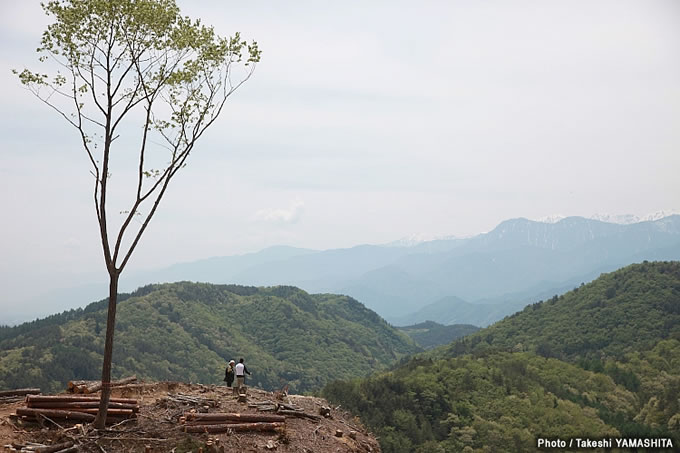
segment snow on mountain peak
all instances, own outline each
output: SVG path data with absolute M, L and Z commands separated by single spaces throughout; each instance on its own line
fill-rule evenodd
M 605 222 L 625 225 L 649 221 L 655 221 L 673 215 L 680 214 L 680 211 L 676 210 L 663 210 L 642 216 L 640 216 L 633 214 L 614 214 L 598 213 L 586 218 Z M 536 222 L 553 224 L 563 220 L 566 216 L 558 214 L 535 219 Z
M 535 220 L 536 222 L 553 224 L 558 222 L 566 218 L 566 216 L 559 214 L 555 214 L 557 215 L 546 216 Z
M 650 214 L 646 215 L 641 221 L 654 221 L 658 220 L 674 215 L 680 215 L 680 210 L 663 210 Z
M 632 214 L 611 214 L 597 213 L 589 217 L 589 219 L 596 220 L 603 222 L 627 225 L 630 224 L 638 223 L 642 221 L 640 217 L 636 215 Z
M 680 210 L 662 210 L 642 216 L 631 214 L 614 214 L 598 213 L 586 218 L 607 223 L 612 223 L 626 225 L 648 221 L 656 221 L 674 215 L 680 215 Z M 477 235 L 453 236 L 454 235 L 438 236 L 430 234 L 416 233 L 382 245 L 386 247 L 413 247 L 427 242 L 442 240 L 466 239 Z M 528 219 L 535 222 L 550 224 L 555 224 L 569 217 L 561 214 L 556 214 L 536 219 Z M 510 222 L 513 220 L 520 220 L 527 221 L 524 217 L 505 222 Z
M 680 211 L 674 210 L 662 210 L 642 216 L 631 214 L 616 215 L 606 214 L 596 214 L 590 217 L 592 219 L 610 223 L 624 224 L 625 225 L 649 221 L 655 221 L 673 215 L 680 214 Z

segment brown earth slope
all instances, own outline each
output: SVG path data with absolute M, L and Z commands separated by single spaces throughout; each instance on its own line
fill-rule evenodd
M 330 417 L 319 416 L 321 408 L 329 405 L 324 399 L 306 396 L 287 395 L 249 388 L 246 402 L 239 402 L 238 397 L 225 387 L 171 382 L 139 384 L 113 390 L 112 396 L 137 399 L 141 409 L 136 419 L 113 425 L 102 431 L 96 431 L 90 425 L 58 420 L 51 421 L 29 422 L 12 416 L 18 407 L 26 407 L 24 402 L 0 404 L 0 446 L 11 452 L 12 444 L 17 451 L 29 442 L 50 445 L 71 441 L 78 447 L 78 451 L 103 453 L 118 452 L 196 452 L 227 451 L 254 452 L 380 452 L 379 443 L 360 423 L 355 417 L 339 408 L 331 408 Z M 286 415 L 285 427 L 277 432 L 231 432 L 216 434 L 186 434 L 180 417 L 191 412 L 210 413 L 272 414 L 276 412 L 260 412 L 258 408 L 267 408 L 266 401 L 295 407 L 307 414 L 318 416 L 318 420 Z

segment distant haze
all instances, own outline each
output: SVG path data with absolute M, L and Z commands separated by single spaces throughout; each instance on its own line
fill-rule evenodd
M 128 272 L 119 288 L 122 293 L 152 283 L 191 281 L 259 286 L 294 285 L 311 293 L 329 293 L 350 295 L 394 325 L 409 325 L 430 320 L 446 324 L 468 324 L 486 326 L 536 301 L 563 293 L 606 272 L 645 260 L 680 260 L 680 215 L 671 215 L 658 220 L 624 224 L 617 224 L 579 217 L 570 217 L 554 222 L 537 222 L 525 219 L 512 219 L 502 222 L 491 232 L 464 239 L 451 238 L 420 242 L 402 241 L 380 245 L 361 245 L 356 247 L 321 251 L 284 246 L 269 247 L 256 253 L 212 258 L 176 264 L 160 269 Z M 0 315 L 0 323 L 13 323 L 75 307 L 103 298 L 107 287 L 105 281 L 90 280 L 86 285 L 73 283 L 73 287 L 42 294 L 9 312 Z
M 676 0 L 449 1 L 416 2 L 233 2 L 179 1 L 183 13 L 213 25 L 220 34 L 238 32 L 259 42 L 264 55 L 252 79 L 235 94 L 222 117 L 206 135 L 175 182 L 132 259 L 129 271 L 166 267 L 174 263 L 250 252 L 281 244 L 318 250 L 390 242 L 409 237 L 467 236 L 491 230 L 504 219 L 609 213 L 642 216 L 661 210 L 680 210 L 680 57 L 680 3 Z M 45 304 L 57 288 L 101 283 L 106 277 L 96 225 L 88 163 L 76 135 L 59 116 L 21 87 L 9 69 L 40 68 L 35 51 L 47 21 L 37 0 L 0 3 L 0 125 L 0 288 L 0 312 L 31 310 L 24 302 L 45 292 Z M 125 202 L 125 191 L 112 197 L 115 207 Z

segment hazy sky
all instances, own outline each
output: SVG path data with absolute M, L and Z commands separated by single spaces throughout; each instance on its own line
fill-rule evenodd
M 518 217 L 538 218 L 555 214 L 588 216 L 598 212 L 643 214 L 680 207 L 680 8 L 678 0 L 448 1 L 427 2 L 375 1 L 234 2 L 233 1 L 179 1 L 183 13 L 203 20 L 225 36 L 236 31 L 259 42 L 263 55 L 252 79 L 228 101 L 227 110 L 198 145 L 187 166 L 176 179 L 129 265 L 133 268 L 163 267 L 176 262 L 255 251 L 277 243 L 322 249 L 391 241 L 410 235 L 467 235 L 489 230 L 504 219 Z M 0 125 L 0 205 L 3 213 L 0 229 L 0 310 L 40 290 L 105 278 L 92 199 L 88 161 L 73 129 L 20 85 L 9 69 L 38 68 L 36 48 L 47 21 L 37 1 L 0 0 Z

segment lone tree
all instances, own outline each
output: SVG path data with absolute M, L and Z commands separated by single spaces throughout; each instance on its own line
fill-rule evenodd
M 185 164 L 197 141 L 220 114 L 228 97 L 251 76 L 261 55 L 256 42 L 248 43 L 237 33 L 228 39 L 218 36 L 213 29 L 180 14 L 174 0 L 54 0 L 42 5 L 45 12 L 54 19 L 43 34 L 38 53 L 50 69 L 44 71 L 15 71 L 21 82 L 76 129 L 91 164 L 91 172 L 94 178 L 93 195 L 105 263 L 110 278 L 107 323 L 102 378 L 102 394 L 95 427 L 104 428 L 111 389 L 110 384 L 118 283 L 121 274 L 158 207 L 171 181 Z M 131 181 L 126 185 L 130 196 L 121 216 L 112 216 L 106 199 L 111 190 L 111 159 L 114 154 L 131 165 Z

